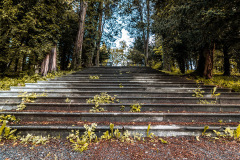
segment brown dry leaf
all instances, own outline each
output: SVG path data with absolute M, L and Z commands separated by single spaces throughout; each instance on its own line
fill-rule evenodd
M 16 142 L 12 145 L 15 146 L 19 143 Z

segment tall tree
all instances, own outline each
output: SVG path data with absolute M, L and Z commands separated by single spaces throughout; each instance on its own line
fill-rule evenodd
M 79 21 L 79 25 L 78 32 L 76 38 L 74 52 L 72 59 L 73 59 L 72 62 L 72 69 L 77 70 L 79 67 L 80 69 L 82 65 L 81 60 L 82 62 L 82 50 L 83 40 L 84 32 L 84 28 L 86 13 L 88 5 L 88 2 L 84 0 L 81 0 L 80 2 L 80 6 Z

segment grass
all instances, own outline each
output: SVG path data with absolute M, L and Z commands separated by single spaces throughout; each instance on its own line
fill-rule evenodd
M 61 76 L 72 73 L 72 71 L 58 71 L 60 72 L 49 73 L 44 77 L 37 74 L 31 76 L 27 75 L 21 76 L 23 77 L 10 78 L 8 77 L 0 78 L 0 91 L 7 90 L 11 89 L 10 88 L 10 86 L 25 86 L 25 83 L 36 83 L 38 81 L 47 81 L 49 79 L 53 79 L 53 78 Z
M 173 72 L 161 70 L 163 72 L 168 73 L 166 74 L 177 75 L 185 75 L 189 78 L 196 81 L 197 82 L 202 82 L 206 85 L 216 85 L 217 87 L 224 88 L 233 88 L 231 89 L 235 92 L 240 92 L 240 76 L 236 76 L 240 73 L 236 74 L 236 72 L 234 75 L 230 76 L 222 76 L 224 75 L 217 73 L 218 74 L 214 74 L 213 78 L 209 79 L 207 79 L 200 77 L 196 77 L 190 76 L 190 73 L 194 72 L 192 71 L 188 71 L 184 74 L 181 74 L 179 70 L 174 70 Z

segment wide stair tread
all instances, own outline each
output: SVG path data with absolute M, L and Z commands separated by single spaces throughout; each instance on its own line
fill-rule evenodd
M 84 131 L 84 124 L 98 123 L 97 132 L 101 133 L 109 129 L 109 124 L 113 122 L 120 131 L 128 130 L 131 132 L 137 132 L 145 134 L 148 124 L 152 124 L 151 130 L 157 135 L 162 136 L 185 135 L 199 135 L 202 131 L 205 125 L 210 125 L 210 130 L 217 129 L 222 129 L 228 126 L 235 127 L 240 121 L 240 94 L 231 92 L 231 88 L 217 88 L 216 92 L 221 94 L 216 98 L 212 95 L 212 91 L 215 85 L 203 85 L 203 83 L 196 84 L 193 80 L 188 80 L 184 77 L 174 76 L 145 67 L 92 67 L 72 74 L 50 80 L 45 82 L 40 80 L 38 83 L 27 83 L 25 87 L 11 87 L 11 91 L 0 91 L 0 108 L 5 109 L 0 114 L 11 114 L 22 120 L 16 124 L 10 123 L 11 127 L 20 130 L 23 134 L 30 133 L 39 134 L 66 135 L 73 129 L 78 129 Z M 120 102 L 109 104 L 102 104 L 99 106 L 104 108 L 105 112 L 92 113 L 88 111 L 95 105 L 93 104 L 87 104 L 86 100 L 105 91 L 112 96 L 116 95 Z M 46 93 L 48 97 L 38 97 L 34 103 L 26 103 L 27 108 L 22 111 L 13 111 L 22 100 L 18 95 L 25 91 L 29 93 Z M 142 105 L 141 112 L 130 112 L 130 106 L 138 103 Z M 200 88 L 203 92 L 203 97 L 193 97 L 193 90 Z M 89 76 L 99 76 L 99 79 L 90 79 Z M 199 104 L 200 100 L 204 101 L 207 104 Z M 123 112 L 119 111 L 122 106 L 125 107 Z M 65 102 L 68 98 L 68 103 Z

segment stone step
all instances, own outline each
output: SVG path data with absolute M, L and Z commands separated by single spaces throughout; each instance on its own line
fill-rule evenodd
M 46 110 L 43 112 L 38 112 L 34 111 L 34 112 L 29 111 L 17 112 L 1 112 L 1 114 L 9 115 L 13 115 L 22 121 L 26 122 L 30 121 L 41 122 L 41 121 L 48 122 L 57 122 L 59 121 L 63 123 L 68 121 L 95 122 L 217 122 L 220 120 L 224 122 L 240 122 L 240 113 L 158 113 L 142 112 L 138 113 L 124 112 L 100 112 L 96 113 L 84 112 L 71 112 L 67 111 L 63 112 L 51 111 Z
M 108 87 L 116 86 L 114 87 L 118 86 L 118 88 L 120 84 L 123 86 L 128 87 L 142 87 L 140 86 L 147 87 L 182 87 L 195 88 L 200 86 L 202 88 L 213 88 L 216 86 L 212 85 L 199 85 L 192 83 L 187 83 L 183 84 L 177 83 L 162 83 L 156 84 L 146 83 L 110 83 L 51 83 L 45 82 L 47 83 L 40 82 L 42 83 L 27 83 L 26 82 L 25 87 L 43 87 L 47 86 L 61 87 L 74 87 L 89 86 L 93 87 L 98 86 L 110 86 Z
M 137 87 L 125 87 L 122 85 L 124 87 L 119 86 L 115 87 L 116 86 L 98 86 L 100 87 L 94 86 L 96 87 L 91 86 L 73 87 L 56 87 L 52 86 L 46 87 L 36 87 L 11 87 L 11 91 L 20 92 L 30 92 L 43 91 L 41 92 L 50 91 L 64 91 L 69 92 L 88 91 L 99 91 L 103 92 L 118 91 L 139 91 L 166 92 L 188 92 L 193 93 L 193 90 L 197 89 L 196 87 L 194 88 L 182 88 L 164 87 L 143 87 L 145 86 Z M 231 89 L 229 88 L 219 88 L 218 87 L 217 92 L 231 92 Z M 213 90 L 210 88 L 198 88 L 201 89 L 201 90 L 206 92 L 210 92 Z
M 60 125 L 39 125 L 35 124 L 37 125 L 14 125 L 10 126 L 11 128 L 16 129 L 20 132 L 21 135 L 27 135 L 27 134 L 48 136 L 49 135 L 55 137 L 60 135 L 62 137 L 67 137 L 72 130 L 78 130 L 81 135 L 85 132 L 85 128 L 82 126 Z M 151 125 L 149 133 L 154 133 L 154 135 L 162 137 L 169 136 L 197 136 L 201 135 L 203 131 L 205 126 L 202 125 L 198 126 L 192 126 L 176 125 L 172 124 L 174 125 Z M 147 132 L 148 124 L 144 125 L 114 125 L 114 130 L 117 129 L 122 133 L 127 130 L 133 135 L 135 133 L 139 133 L 143 135 L 143 137 L 147 137 Z M 95 132 L 99 138 L 105 131 L 110 130 L 109 125 L 98 125 L 96 128 Z M 222 125 L 218 125 L 216 126 L 209 126 L 208 132 L 213 132 L 213 130 L 219 130 L 223 131 L 227 126 Z M 230 127 L 230 128 L 235 130 L 237 128 L 235 127 Z
M 238 104 L 141 104 L 142 108 L 141 107 L 141 111 L 145 112 L 149 111 L 160 112 L 181 112 L 185 111 L 192 112 L 240 112 L 240 105 Z M 29 110 L 52 110 L 61 111 L 65 110 L 70 111 L 88 111 L 94 107 L 94 104 L 78 103 L 27 103 L 26 105 L 26 109 Z M 134 104 L 131 103 L 116 103 L 112 104 L 102 104 L 99 106 L 105 109 L 103 110 L 110 111 L 120 111 L 121 107 L 124 106 L 124 111 L 130 111 L 130 106 Z M 17 109 L 17 105 L 20 103 L 0 103 L 0 108 L 6 110 L 13 110 Z
M 193 92 L 151 92 L 127 91 L 120 91 L 122 92 L 116 91 L 108 91 L 107 93 L 110 95 L 124 96 L 128 96 L 133 97 L 131 96 L 140 97 L 193 97 Z M 98 94 L 98 95 L 102 93 L 101 91 L 80 91 L 76 92 L 68 91 L 47 91 L 43 92 L 48 96 L 46 97 L 62 97 L 87 96 L 91 96 L 93 97 Z M 8 97 L 22 95 L 23 93 L 24 92 L 12 91 L 0 91 L 1 98 L 2 97 Z M 215 92 L 221 94 L 217 97 L 240 97 L 240 93 L 234 92 Z M 212 97 L 212 93 L 210 92 L 205 92 L 201 95 L 203 95 L 203 97 Z M 44 93 L 41 91 L 33 91 L 38 95 Z M 33 93 L 33 92 L 29 92 L 29 93 Z
M 97 81 L 92 80 L 84 81 L 61 81 L 51 80 L 49 81 L 38 81 L 38 83 L 43 83 L 58 84 L 62 83 L 71 84 L 84 84 L 88 85 L 95 84 L 121 84 L 119 83 L 126 84 L 154 84 L 158 85 L 159 84 L 181 84 L 179 85 L 184 84 L 193 84 L 197 85 L 196 84 L 195 82 L 184 81 L 182 82 L 176 81 L 177 82 L 165 81 L 161 82 L 145 81 L 124 81 L 120 80 L 112 81 L 113 80 L 105 81 L 99 81 L 101 80 Z M 203 83 L 199 83 L 200 86 L 204 84 Z
M 164 103 L 173 104 L 179 103 L 186 104 L 198 104 L 199 102 L 199 98 L 193 97 L 116 97 L 118 98 L 120 103 L 151 103 L 166 104 Z M 66 98 L 68 98 L 73 103 L 86 103 L 86 100 L 94 97 L 88 96 L 82 96 L 72 97 L 68 96 L 70 97 L 38 97 L 36 100 L 35 98 L 35 102 L 40 103 L 45 103 L 43 102 L 52 103 L 65 103 Z M 221 97 L 217 98 L 217 101 L 215 98 L 211 98 L 205 97 L 206 98 L 201 98 L 201 100 L 205 100 L 209 103 L 216 100 L 217 103 L 220 104 L 240 104 L 240 98 L 238 97 Z M 21 97 L 13 96 L 11 97 L 0 97 L 0 103 L 9 103 L 14 102 L 19 103 L 23 100 L 22 99 Z

